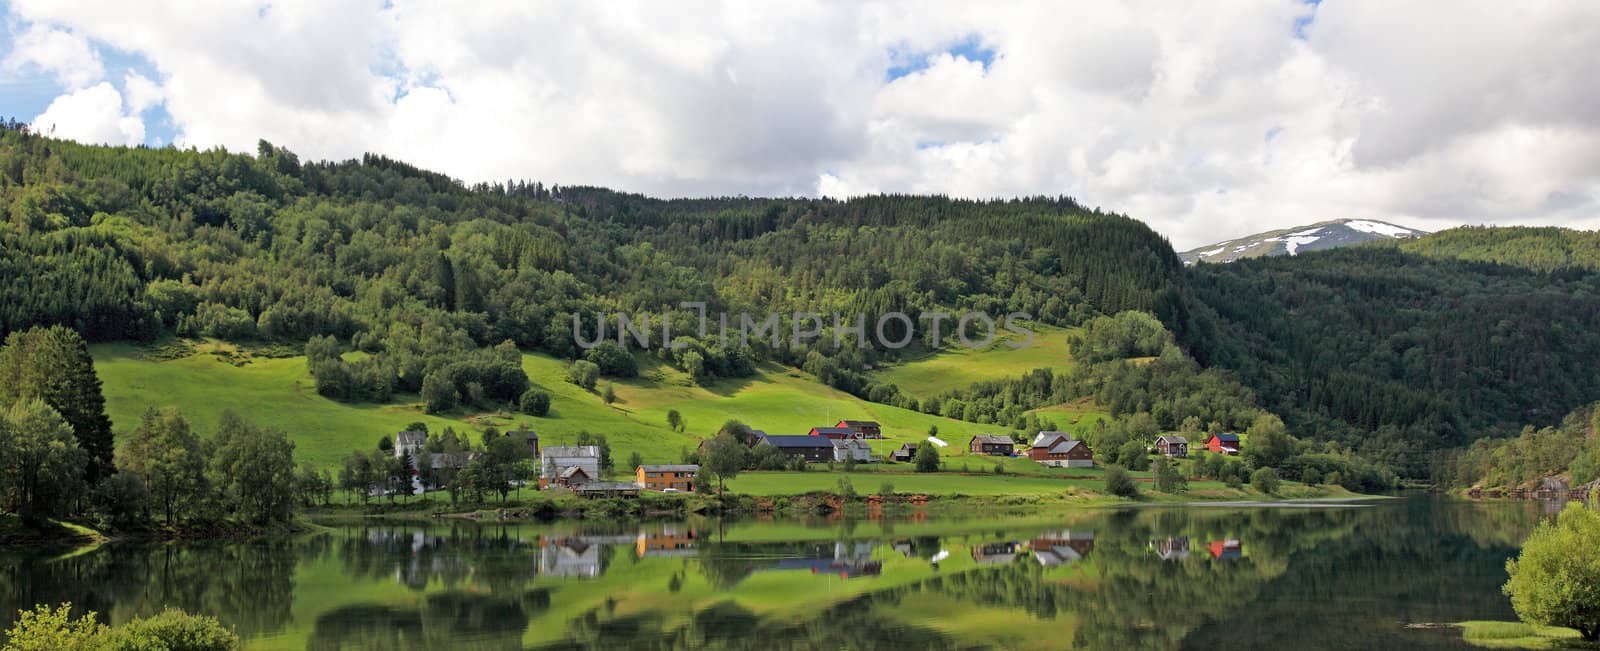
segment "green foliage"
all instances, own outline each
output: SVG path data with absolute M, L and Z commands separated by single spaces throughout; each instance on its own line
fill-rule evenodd
M 1131 471 L 1144 471 L 1149 469 L 1150 463 L 1147 444 L 1142 440 L 1136 440 L 1130 439 L 1116 449 L 1114 462 L 1124 466 Z
M 1576 503 L 1569 503 L 1554 524 L 1542 522 L 1527 539 L 1518 558 L 1507 561 L 1506 570 L 1510 577 L 1503 588 L 1519 617 L 1528 623 L 1577 629 L 1584 640 L 1592 642 L 1600 638 L 1600 556 L 1594 552 L 1595 541 L 1600 540 L 1600 513 Z
M 932 442 L 924 442 L 918 445 L 917 450 L 913 458 L 914 465 L 917 472 L 937 472 L 940 468 L 940 456 L 938 451 Z
M 600 375 L 598 366 L 588 360 L 579 360 L 574 362 L 568 367 L 567 377 L 568 381 L 589 391 L 593 391 Z
M 683 432 L 686 427 L 686 422 L 678 410 L 674 409 L 668 410 L 666 418 L 669 428 L 678 432 Z
M 1494 227 L 1466 226 L 1438 232 L 1421 238 L 1394 243 L 1401 250 L 1429 257 L 1493 263 L 1521 267 L 1542 272 L 1553 272 L 1570 269 L 1600 270 L 1600 232 L 1552 227 Z
M 519 408 L 522 413 L 533 416 L 542 417 L 548 415 L 551 401 L 550 394 L 537 389 L 530 389 L 523 393 L 519 400 Z
M 612 377 L 629 378 L 637 376 L 638 372 L 637 362 L 632 354 L 615 343 L 608 341 L 604 341 L 586 351 L 584 355 L 584 359 L 596 365 L 600 374 Z
M 706 443 L 701 454 L 701 467 L 703 472 L 708 472 L 717 479 L 719 496 L 724 489 L 727 480 L 734 478 L 746 467 L 747 447 L 731 434 L 720 434 Z
M 65 511 L 70 503 L 84 488 L 84 476 L 89 457 L 78 445 L 66 420 L 45 402 L 36 398 L 16 403 L 0 414 L 0 506 L 21 516 L 27 523 L 38 524 Z
M 64 327 L 48 327 L 10 333 L 0 351 L 0 405 L 2 409 L 26 400 L 38 399 L 47 404 L 66 420 L 81 449 L 88 454 L 87 481 L 93 483 L 100 477 L 110 473 L 113 467 L 113 438 L 99 379 L 83 338 L 76 332 Z
M 642 455 L 636 451 L 629 455 L 628 462 L 626 468 L 629 472 L 633 472 L 641 465 L 643 465 L 644 461 Z
M 1204 364 L 1233 370 L 1298 437 L 1319 442 L 1332 441 L 1413 478 L 1427 475 L 1432 451 L 1465 446 L 1478 439 L 1518 429 L 1531 413 L 1541 427 L 1600 395 L 1600 376 L 1574 361 L 1600 358 L 1600 273 L 1579 269 L 1550 274 L 1448 258 L 1421 257 L 1387 246 L 1343 248 L 1304 256 L 1258 258 L 1225 265 L 1197 264 L 1189 273 L 1188 300 L 1162 315 L 1184 345 Z
M 1155 472 L 1155 484 L 1158 491 L 1173 494 L 1187 492 L 1188 488 L 1187 480 L 1178 469 L 1175 461 L 1165 458 L 1158 460 Z
M 179 412 L 172 408 L 161 409 L 151 408 L 145 414 L 140 425 L 119 452 L 119 468 L 136 473 L 145 481 L 149 492 L 161 511 L 167 524 L 174 525 L 180 512 L 188 512 L 203 500 L 206 487 L 204 472 L 205 462 L 199 439 Z
M 1120 497 L 1133 497 L 1138 495 L 1138 489 L 1128 471 L 1119 465 L 1108 465 L 1103 473 L 1104 488 L 1107 493 Z
M 93 611 L 77 619 L 71 619 L 72 604 L 65 604 L 55 607 L 45 604 L 30 610 L 22 610 L 17 615 L 17 622 L 5 633 L 6 642 L 0 651 L 57 651 L 93 649 L 106 631 L 105 627 L 97 623 Z
M 581 430 L 575 438 L 575 444 L 581 446 L 595 445 L 599 451 L 599 465 L 602 473 L 609 473 L 613 467 L 613 462 L 611 454 L 612 449 L 608 437 L 602 434 L 597 435 Z
M 887 480 L 886 480 L 881 483 L 877 494 L 881 497 L 891 497 L 895 495 L 895 487 L 893 483 Z
M 240 638 L 213 618 L 193 615 L 169 607 L 153 617 L 134 619 L 121 626 L 112 628 L 97 623 L 95 612 L 90 612 L 77 619 L 71 618 L 71 603 L 56 607 L 41 605 L 32 610 L 21 611 L 15 624 L 6 634 L 6 643 L 0 651 L 230 651 L 240 648 Z
M 1172 346 L 1172 337 L 1160 321 L 1148 313 L 1128 311 L 1111 316 L 1096 317 L 1086 322 L 1081 333 L 1075 335 L 1070 339 L 1072 356 L 1080 364 L 1091 364 L 1108 361 L 1160 355 L 1165 347 Z
M 617 399 L 614 384 L 607 383 L 601 396 L 604 403 L 609 404 L 614 403 Z
M 855 499 L 857 494 L 852 482 L 848 477 L 840 477 L 835 488 L 835 494 L 847 501 Z
M 1275 495 L 1278 491 L 1280 487 L 1280 479 L 1277 473 L 1273 468 L 1267 467 L 1263 467 L 1258 469 L 1251 474 L 1250 483 L 1255 490 L 1268 495 Z
M 258 427 L 243 420 L 231 412 L 225 412 L 217 434 L 207 443 L 216 451 L 209 455 L 209 483 L 217 490 L 225 513 L 253 523 L 286 522 L 292 519 L 298 482 L 295 472 L 294 445 L 282 431 Z
M 136 618 L 121 626 L 109 630 L 99 648 L 109 651 L 142 651 L 153 650 L 176 651 L 231 651 L 240 647 L 240 638 L 214 618 L 194 615 L 172 608 L 167 608 L 157 615 L 147 618 Z

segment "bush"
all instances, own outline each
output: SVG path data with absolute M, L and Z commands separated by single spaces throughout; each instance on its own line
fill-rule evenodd
M 847 500 L 854 499 L 857 495 L 852 482 L 848 477 L 841 477 L 838 481 L 836 487 L 836 493 L 841 497 Z
M 32 611 L 22 611 L 15 625 L 6 634 L 5 651 L 230 651 L 239 648 L 240 638 L 214 618 L 194 615 L 170 608 L 153 617 L 133 620 L 119 627 L 109 628 L 96 622 L 96 615 L 92 611 L 75 620 L 70 618 L 71 604 L 63 604 L 56 608 L 43 604 Z
M 599 373 L 606 376 L 628 378 L 637 376 L 637 363 L 633 355 L 613 342 L 603 342 L 585 352 L 584 358 L 595 365 Z
M 1162 459 L 1159 463 L 1156 473 L 1156 486 L 1159 491 L 1172 494 L 1186 492 L 1188 488 L 1186 479 L 1180 474 L 1175 461 L 1168 459 Z
M 579 360 L 572 363 L 567 370 L 567 380 L 589 391 L 593 391 L 597 383 L 600 374 L 598 366 L 591 362 L 583 360 Z
M 1256 470 L 1251 476 L 1251 484 L 1254 488 L 1262 493 L 1270 495 L 1276 494 L 1280 486 L 1280 479 L 1276 471 L 1269 467 Z
M 1321 484 L 1323 480 L 1321 472 L 1314 468 L 1307 469 L 1302 475 L 1301 481 L 1307 485 L 1314 486 Z
M 188 614 L 180 610 L 170 608 L 155 616 L 145 619 L 135 619 L 122 626 L 111 630 L 100 648 L 109 651 L 142 651 L 160 649 L 171 651 L 227 651 L 239 648 L 239 637 L 212 618 Z
M 1584 640 L 1592 642 L 1600 638 L 1600 555 L 1593 554 L 1593 545 L 1600 537 L 1600 513 L 1573 502 L 1560 513 L 1555 523 L 1542 522 L 1527 539 L 1518 558 L 1507 562 L 1506 569 L 1510 577 L 1502 591 L 1511 598 L 1514 610 L 1523 621 L 1539 625 L 1575 628 Z
M 883 497 L 890 497 L 895 495 L 895 487 L 890 481 L 884 481 L 880 486 L 878 494 Z
M 538 417 L 543 417 L 547 415 L 550 407 L 551 399 L 549 394 L 536 389 L 530 389 L 523 393 L 519 400 L 519 408 L 525 414 Z
M 1138 494 L 1138 490 L 1131 476 L 1125 468 L 1117 465 L 1111 465 L 1106 468 L 1104 475 L 1105 489 L 1108 493 L 1120 497 L 1133 497 Z
M 917 472 L 935 472 L 939 470 L 940 466 L 940 461 L 939 454 L 934 445 L 930 442 L 925 442 L 919 446 L 915 455 L 914 460 Z

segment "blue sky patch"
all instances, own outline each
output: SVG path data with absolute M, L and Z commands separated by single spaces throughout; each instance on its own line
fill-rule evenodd
M 954 57 L 980 63 L 986 73 L 995 59 L 996 50 L 985 45 L 978 34 L 973 34 L 940 50 L 913 52 L 895 49 L 889 50 L 891 64 L 886 71 L 886 80 L 891 81 L 927 69 L 931 57 L 940 53 L 947 53 Z

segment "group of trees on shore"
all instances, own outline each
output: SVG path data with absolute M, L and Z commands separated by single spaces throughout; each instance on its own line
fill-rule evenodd
M 283 432 L 259 427 L 225 411 L 215 435 L 201 439 L 175 408 L 149 409 L 123 446 L 112 455 L 110 423 L 104 412 L 104 399 L 84 341 L 73 331 L 58 326 L 11 333 L 0 350 L 0 369 L 10 380 L 0 387 L 0 508 L 37 527 L 53 519 L 87 516 L 112 527 L 135 530 L 158 522 L 170 528 L 201 527 L 229 520 L 261 525 L 290 520 L 296 500 L 326 499 L 326 494 L 309 494 L 318 484 L 306 478 L 327 479 L 327 474 L 305 467 L 297 477 L 293 444 Z

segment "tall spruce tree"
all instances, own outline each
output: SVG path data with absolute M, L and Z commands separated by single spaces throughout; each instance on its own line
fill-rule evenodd
M 77 332 L 62 326 L 46 327 L 11 333 L 0 353 L 0 378 L 7 378 L 0 385 L 0 408 L 33 399 L 41 400 L 61 415 L 71 427 L 79 445 L 89 456 L 85 477 L 91 484 L 114 472 L 114 444 L 110 420 L 106 413 L 101 386 L 85 341 Z

